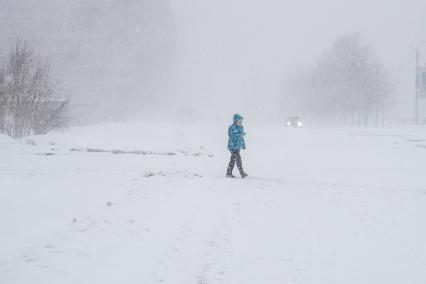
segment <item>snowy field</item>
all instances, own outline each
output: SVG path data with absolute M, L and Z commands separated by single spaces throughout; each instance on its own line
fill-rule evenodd
M 245 169 L 250 176 L 246 179 L 224 179 L 229 156 L 226 147 L 226 125 L 136 124 L 118 124 L 73 128 L 68 131 L 16 140 L 0 135 L 0 284 L 151 283 L 194 284 L 227 283 L 231 284 L 318 283 L 330 284 L 391 283 L 426 284 L 426 128 L 313 128 L 293 129 L 277 126 L 245 125 L 247 148 L 242 154 Z

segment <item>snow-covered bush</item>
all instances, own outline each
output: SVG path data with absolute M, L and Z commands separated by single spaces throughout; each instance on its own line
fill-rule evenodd
M 4 61 L 0 63 L 0 132 L 8 135 L 12 137 L 21 137 L 33 134 L 44 134 L 53 129 L 66 126 L 67 120 L 68 100 L 58 97 L 56 91 L 57 83 L 52 79 L 48 61 L 34 54 L 33 50 L 25 43 L 22 44 L 17 42 L 15 48 Z

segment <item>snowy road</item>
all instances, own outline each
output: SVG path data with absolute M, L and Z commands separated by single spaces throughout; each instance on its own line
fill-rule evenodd
M 94 127 L 75 128 L 66 133 L 58 133 L 16 141 L 0 136 L 2 162 L 0 166 L 0 283 L 191 283 L 198 284 L 221 283 L 426 283 L 426 177 L 426 135 L 423 128 L 397 129 L 322 128 L 288 129 L 275 126 L 247 127 L 248 150 L 243 153 L 243 162 L 251 178 L 230 180 L 223 177 L 228 158 L 223 127 L 214 125 L 207 127 L 175 125 L 154 126 L 114 124 Z

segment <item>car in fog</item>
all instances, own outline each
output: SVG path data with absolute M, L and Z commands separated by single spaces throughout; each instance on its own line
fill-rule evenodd
M 291 116 L 287 118 L 285 122 L 286 127 L 302 127 L 303 125 L 303 124 L 300 118 L 296 116 Z

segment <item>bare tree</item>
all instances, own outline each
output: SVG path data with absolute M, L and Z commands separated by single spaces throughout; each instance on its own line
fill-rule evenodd
M 12 137 L 21 137 L 33 134 L 44 134 L 53 129 L 65 126 L 67 122 L 67 112 L 68 100 L 60 98 L 56 95 L 56 84 L 50 74 L 49 62 L 47 60 L 35 55 L 32 49 L 28 47 L 28 43 L 23 43 L 17 42 L 15 47 L 6 60 L 2 63 L 0 71 L 0 131 Z
M 330 50 L 325 53 L 320 59 L 315 67 L 308 74 L 306 82 L 307 86 L 305 94 L 305 105 L 310 107 L 310 112 L 316 117 L 321 120 L 333 123 L 345 123 L 370 125 L 373 122 L 378 125 L 380 117 L 383 121 L 383 115 L 388 103 L 391 92 L 391 86 L 385 68 L 378 58 L 374 55 L 369 46 L 362 41 L 360 34 L 354 33 L 339 37 Z

